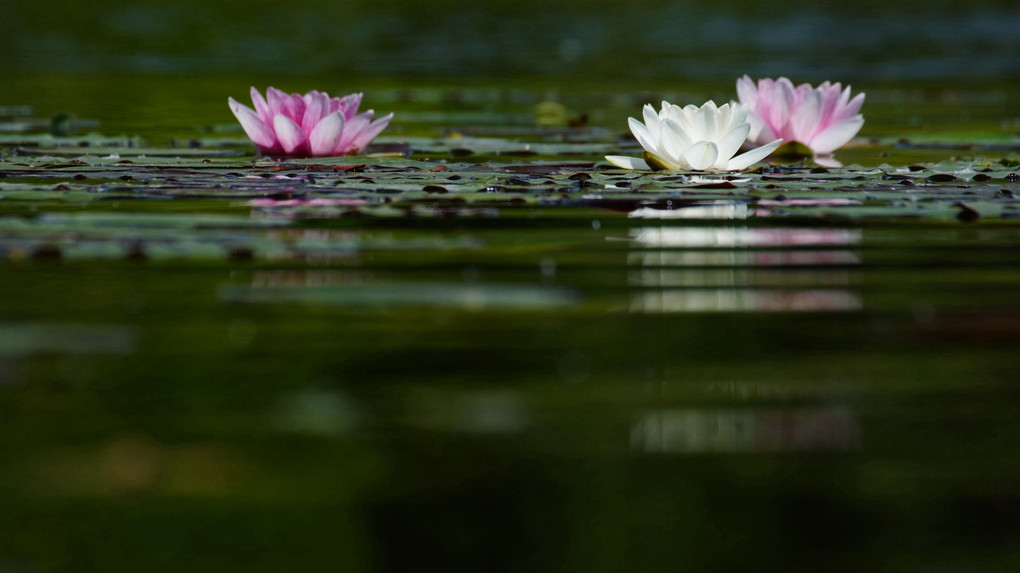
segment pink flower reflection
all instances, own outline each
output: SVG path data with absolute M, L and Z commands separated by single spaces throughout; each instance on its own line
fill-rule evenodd
M 285 207 L 308 206 L 362 206 L 370 203 L 363 199 L 336 199 L 324 198 L 302 199 L 281 199 L 259 198 L 248 201 L 248 206 L 257 207 Z
M 351 155 L 359 153 L 380 133 L 386 128 L 393 117 L 393 113 L 373 121 L 374 110 L 358 114 L 362 93 L 350 94 L 341 98 L 331 97 L 325 92 L 311 91 L 306 94 L 287 94 L 273 87 L 268 87 L 266 99 L 253 86 L 250 91 L 255 111 L 229 97 L 228 105 L 260 153 L 267 156 L 320 157 Z
M 834 198 L 835 199 L 795 199 L 775 200 L 761 199 L 754 204 L 758 206 L 779 207 L 812 206 L 853 206 L 864 204 L 860 200 Z

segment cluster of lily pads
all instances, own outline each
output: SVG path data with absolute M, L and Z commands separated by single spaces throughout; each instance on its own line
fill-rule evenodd
M 741 171 L 762 160 L 784 144 L 808 148 L 816 163 L 828 166 L 840 166 L 831 153 L 852 139 L 864 124 L 860 109 L 864 100 L 863 92 L 851 98 L 851 87 L 826 81 L 815 87 L 805 83 L 795 86 L 787 77 L 761 79 L 756 83 L 746 74 L 736 84 L 738 101 L 718 105 L 711 100 L 700 106 L 688 105 L 683 107 L 663 101 L 659 113 L 649 104 L 643 107 L 643 122 L 629 117 L 630 130 L 644 150 L 643 157 L 605 156 L 610 163 L 625 169 L 728 172 Z M 355 93 L 339 98 L 315 90 L 304 94 L 287 94 L 270 86 L 265 97 L 253 86 L 251 92 L 254 110 L 228 97 L 229 106 L 260 153 L 265 156 L 323 157 L 359 154 L 388 125 L 394 114 L 374 119 L 374 110 L 358 113 L 363 94 Z M 746 152 L 735 155 L 743 147 Z

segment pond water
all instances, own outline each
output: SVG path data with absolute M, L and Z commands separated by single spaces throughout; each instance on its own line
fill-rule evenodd
M 47 20 L 29 4 L 12 11 L 24 32 L 6 36 L 8 76 L 0 95 L 0 571 L 654 571 L 661 570 L 1006 571 L 1020 565 L 1020 392 L 1017 385 L 1020 333 L 1020 222 L 1016 47 L 1016 7 L 988 2 L 963 13 L 936 3 L 923 14 L 862 4 L 853 15 L 823 10 L 731 13 L 678 4 L 597 3 L 598 16 L 565 2 L 488 9 L 441 1 L 416 24 L 407 22 L 402 2 L 368 7 L 313 3 L 280 16 L 277 32 L 256 41 L 278 12 L 257 1 L 247 24 L 203 3 L 106 3 L 98 11 Z M 746 72 L 844 79 L 868 94 L 863 132 L 837 156 L 847 167 L 826 169 L 786 157 L 737 177 L 622 172 L 602 161 L 604 154 L 635 151 L 625 123 L 646 102 L 729 100 L 735 76 Z M 251 83 L 292 89 L 365 90 L 368 106 L 398 115 L 367 156 L 278 162 L 257 159 L 226 106 L 227 96 L 243 99 Z M 736 38 L 700 63 L 668 57 L 729 30 Z M 780 35 L 827 47 L 856 46 L 853 59 L 841 61 L 774 39 Z M 701 22 L 687 37 L 668 33 L 685 16 Z M 358 58 L 326 60 L 344 42 L 360 50 Z M 813 25 L 842 23 L 844 36 L 824 37 Z M 553 60 L 535 39 L 557 30 Z M 71 14 L 71 3 L 54 2 L 55 14 Z M 605 75 L 599 60 L 629 72 Z

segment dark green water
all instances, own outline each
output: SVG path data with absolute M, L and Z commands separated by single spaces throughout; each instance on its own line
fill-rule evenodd
M 353 7 L 312 3 L 284 12 L 256 1 L 246 21 L 200 3 L 113 3 L 83 13 L 58 3 L 16 6 L 7 17 L 23 31 L 0 38 L 8 53 L 0 106 L 32 106 L 31 112 L 7 109 L 0 148 L 0 573 L 51 571 L 1012 571 L 1020 564 L 1020 391 L 1017 387 L 1020 274 L 1015 35 L 1005 32 L 1018 13 L 1007 4 L 881 8 L 865 3 L 852 13 L 799 6 L 710 10 L 686 4 L 557 3 L 486 9 L 441 2 L 414 22 L 399 2 Z M 732 98 L 734 76 L 747 72 L 844 79 L 867 93 L 866 125 L 854 145 L 836 154 L 849 167 L 817 174 L 794 159 L 723 185 L 608 171 L 600 156 L 627 148 L 626 117 L 662 97 L 685 103 Z M 365 92 L 369 106 L 398 116 L 379 142 L 398 155 L 276 164 L 255 161 L 224 101 L 253 85 Z M 540 103 L 557 102 L 568 120 L 588 116 L 584 127 L 536 126 Z M 74 115 L 67 139 L 46 139 L 50 118 L 62 112 Z M 849 45 L 853 57 L 835 60 L 823 51 Z M 685 36 L 672 32 L 691 17 L 702 23 Z M 698 48 L 720 36 L 718 51 Z

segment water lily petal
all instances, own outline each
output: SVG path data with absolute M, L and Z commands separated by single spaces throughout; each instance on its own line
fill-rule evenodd
M 231 110 L 240 123 L 243 129 L 248 136 L 257 147 L 263 150 L 270 150 L 276 143 L 276 137 L 273 129 L 261 121 L 259 117 L 253 110 L 229 97 L 228 104 Z
M 366 127 L 358 131 L 352 142 L 349 145 L 349 149 L 344 153 L 359 153 L 377 136 L 387 127 L 393 117 L 392 112 L 386 116 L 379 118 L 372 122 Z M 368 115 L 371 118 L 372 109 L 365 113 L 360 116 Z
M 280 113 L 274 117 L 274 129 L 279 142 L 286 154 L 294 154 L 302 150 L 306 142 L 304 133 L 299 125 L 284 114 Z
M 624 169 L 643 170 L 651 170 L 651 168 L 643 159 L 639 158 L 623 156 L 605 156 L 605 159 L 614 165 Z
M 287 110 L 287 101 L 289 100 L 289 96 L 281 90 L 270 86 L 267 90 L 267 101 L 270 115 L 274 117 L 278 114 L 286 114 Z
M 815 154 L 826 155 L 850 141 L 857 133 L 864 124 L 864 118 L 859 115 L 828 127 L 817 135 L 807 144 Z
M 295 93 L 288 95 L 285 104 L 288 117 L 292 119 L 296 122 L 300 122 L 304 114 L 305 108 L 305 103 L 304 98 L 299 94 Z
M 714 142 L 702 140 L 695 143 L 686 150 L 683 156 L 684 163 L 691 169 L 696 170 L 706 170 L 713 167 L 718 157 L 718 149 Z
M 336 109 L 329 110 L 334 112 L 337 108 L 343 110 L 345 120 L 349 121 L 356 116 L 363 97 L 363 93 L 352 93 L 338 100 Z
M 266 100 L 258 90 L 253 85 L 250 89 L 251 97 L 257 114 L 260 120 L 269 125 L 272 120 L 272 115 Z
M 660 124 L 661 118 L 655 111 L 651 104 L 646 104 L 642 109 L 644 124 L 649 134 L 650 140 L 658 142 L 661 136 L 660 129 Z
M 716 129 L 716 120 L 717 108 L 714 102 L 710 100 L 702 106 L 692 120 L 689 135 L 692 140 L 706 140 L 710 141 L 717 138 Z
M 341 112 L 337 111 L 327 115 L 317 123 L 310 133 L 308 137 L 311 156 L 327 156 L 331 155 L 339 143 L 342 136 L 345 121 Z
M 790 139 L 802 142 L 810 141 L 821 129 L 820 122 L 823 104 L 821 95 L 813 90 L 809 90 L 803 95 L 803 99 L 791 119 Z
M 310 92 L 304 96 L 305 106 L 304 114 L 300 123 L 302 129 L 305 133 L 310 135 L 314 129 L 328 114 L 328 108 L 329 104 L 328 97 L 318 92 Z
M 738 95 L 739 101 L 745 103 L 750 107 L 754 107 L 758 99 L 758 90 L 754 83 L 749 76 L 745 74 L 743 77 L 738 79 L 736 83 L 736 88 Z
M 694 142 L 683 127 L 672 118 L 664 122 L 660 143 L 661 156 L 674 164 L 681 165 L 684 163 L 683 158 L 684 154 L 691 146 Z
M 863 104 L 865 97 L 865 93 L 860 93 L 850 100 L 842 110 L 838 117 L 834 118 L 837 121 L 841 121 L 857 114 Z M 847 90 L 849 90 L 848 86 Z
M 718 140 L 716 144 L 718 149 L 718 157 L 716 163 L 716 167 L 724 167 L 726 163 L 734 156 L 746 140 L 751 127 L 750 123 L 742 123 L 731 130 Z
M 740 171 L 757 162 L 765 158 L 783 143 L 783 139 L 778 139 L 772 142 L 756 148 L 739 155 L 728 161 L 725 171 Z
M 788 138 L 788 124 L 794 96 L 792 83 L 785 77 L 776 81 L 774 91 L 770 103 L 769 114 L 766 119 L 775 132 L 780 137 Z
M 633 118 L 628 118 L 628 123 L 631 131 L 641 146 L 646 150 L 654 153 L 658 153 L 658 140 L 652 138 L 648 129 L 644 124 Z
M 753 112 L 752 112 L 748 114 L 746 119 L 750 126 L 750 128 L 747 139 L 747 144 L 758 144 L 769 137 L 767 137 L 766 133 L 771 133 L 771 130 L 762 118 Z M 771 139 L 775 139 L 774 134 L 773 133 Z

